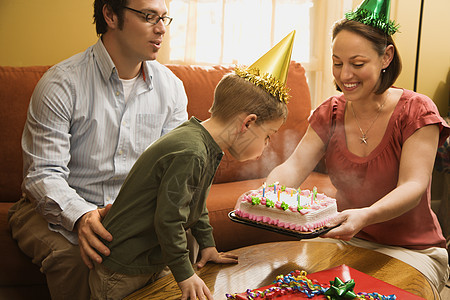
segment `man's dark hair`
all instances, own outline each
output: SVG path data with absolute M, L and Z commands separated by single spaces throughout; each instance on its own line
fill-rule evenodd
M 94 0 L 94 23 L 96 26 L 96 31 L 99 36 L 107 32 L 108 27 L 103 15 L 103 8 L 105 5 L 117 15 L 118 19 L 118 23 L 119 29 L 122 29 L 124 21 L 123 18 L 123 14 L 124 8 L 127 4 L 127 0 Z

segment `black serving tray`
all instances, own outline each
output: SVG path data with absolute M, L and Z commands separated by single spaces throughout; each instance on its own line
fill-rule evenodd
M 309 239 L 317 237 L 329 231 L 338 226 L 330 227 L 323 227 L 311 232 L 301 232 L 274 226 L 272 225 L 268 225 L 258 222 L 247 219 L 242 218 L 236 215 L 234 210 L 228 213 L 229 218 L 233 221 L 242 224 L 247 225 L 266 230 L 286 235 L 298 238 L 299 239 Z

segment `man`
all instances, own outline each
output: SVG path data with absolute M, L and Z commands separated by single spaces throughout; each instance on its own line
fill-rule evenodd
M 98 236 L 110 241 L 113 237 L 102 227 L 101 220 L 107 213 L 132 165 L 148 145 L 186 120 L 187 116 L 186 108 L 187 100 L 182 83 L 166 68 L 155 61 L 165 32 L 172 19 L 167 16 L 167 10 L 164 0 L 94 0 L 94 20 L 100 40 L 85 51 L 56 65 L 45 74 L 37 85 L 31 99 L 22 139 L 24 162 L 24 180 L 22 186 L 24 197 L 11 208 L 9 221 L 12 233 L 23 252 L 32 258 L 46 276 L 52 299 L 89 299 L 88 273 L 93 261 L 102 262 L 98 252 L 109 256 L 109 249 L 99 240 Z

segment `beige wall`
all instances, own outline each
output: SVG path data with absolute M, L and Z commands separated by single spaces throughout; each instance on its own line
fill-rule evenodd
M 41 0 L 37 1 L 27 0 L 0 0 L 0 65 L 20 66 L 39 65 L 51 65 L 84 50 L 96 41 L 95 25 L 92 24 L 93 6 L 93 0 Z
M 425 2 L 424 16 L 419 63 L 419 71 L 417 91 L 432 97 L 440 111 L 441 115 L 447 115 L 449 111 L 450 96 L 450 19 L 448 15 L 450 10 L 450 0 L 438 0 L 440 1 L 433 0 Z
M 445 116 L 448 114 L 450 94 L 450 40 L 449 36 L 450 24 L 450 18 L 447 17 L 450 10 L 450 1 L 446 0 L 425 0 L 423 13 L 422 34 L 420 46 L 417 82 L 417 92 L 424 94 L 432 98 L 438 107 L 441 115 Z M 420 0 L 393 0 L 391 10 L 391 18 L 394 19 L 401 25 L 400 32 L 394 35 L 396 43 L 399 49 L 403 64 L 403 70 L 396 84 L 398 86 L 413 90 L 414 85 L 414 80 L 416 53 L 419 20 L 420 4 Z
M 0 65 L 20 66 L 37 65 L 51 65 L 84 50 L 96 41 L 95 27 L 92 23 L 93 0 L 43 0 L 39 1 L 21 0 L 0 0 Z M 442 115 L 446 115 L 448 111 L 449 98 L 450 56 L 450 40 L 447 35 L 450 28 L 450 19 L 446 15 L 450 9 L 450 0 L 425 0 L 425 7 L 421 46 L 418 82 L 417 91 L 429 96 L 435 100 Z M 392 0 L 391 18 L 401 24 L 400 32 L 394 36 L 403 60 L 403 71 L 396 85 L 413 90 L 420 0 Z M 158 60 L 164 63 L 168 60 L 167 51 L 163 48 L 159 56 Z M 352 0 L 355 5 L 359 4 L 361 0 Z
M 98 40 L 93 22 L 93 0 L 42 0 L 38 1 L 26 0 L 0 0 L 0 65 L 7 66 L 53 65 L 75 54 L 83 51 Z M 168 50 L 164 45 L 159 54 L 158 60 L 164 63 L 168 60 Z

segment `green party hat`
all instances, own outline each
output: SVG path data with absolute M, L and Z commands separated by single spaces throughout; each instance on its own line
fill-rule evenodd
M 237 75 L 263 88 L 281 102 L 287 103 L 289 98 L 288 91 L 286 84 L 287 75 L 292 52 L 295 30 L 290 33 L 270 50 L 250 66 L 248 67 L 236 67 L 235 72 Z
M 348 20 L 352 20 L 374 27 L 379 29 L 389 35 L 394 34 L 398 29 L 399 25 L 389 19 L 390 15 L 391 0 L 365 0 L 360 4 L 354 12 L 349 12 L 344 15 Z

